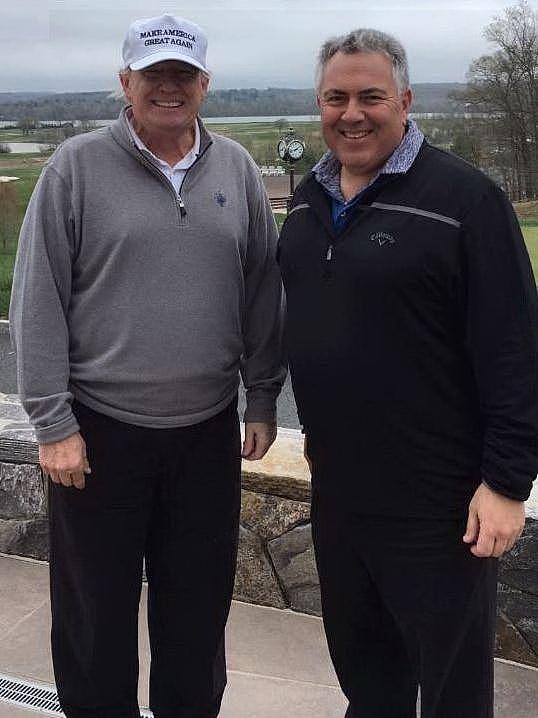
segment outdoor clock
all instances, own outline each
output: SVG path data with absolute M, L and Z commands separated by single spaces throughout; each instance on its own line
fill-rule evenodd
M 277 149 L 279 157 L 283 160 L 287 159 L 286 158 L 287 152 L 287 143 L 286 141 L 283 137 L 278 143 Z
M 290 161 L 296 161 L 300 160 L 304 152 L 305 146 L 301 140 L 295 139 L 288 144 L 287 151 Z
M 283 162 L 292 163 L 299 161 L 302 157 L 305 149 L 305 141 L 297 136 L 291 127 L 280 139 L 277 146 L 278 155 Z

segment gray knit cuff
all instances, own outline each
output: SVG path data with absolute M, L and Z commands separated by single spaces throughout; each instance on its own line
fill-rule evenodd
M 246 407 L 244 415 L 244 422 L 259 422 L 276 424 L 276 396 L 274 391 L 260 390 L 247 390 L 246 399 Z
M 72 413 L 57 423 L 47 427 L 35 428 L 37 440 L 40 445 L 47 444 L 63 440 L 78 432 L 80 427 L 74 415 Z

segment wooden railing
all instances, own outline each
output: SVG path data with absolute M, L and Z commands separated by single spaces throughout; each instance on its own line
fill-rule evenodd
M 289 195 L 284 197 L 274 197 L 270 198 L 270 203 L 273 210 L 283 209 L 287 210 L 288 206 L 288 202 L 292 199 Z

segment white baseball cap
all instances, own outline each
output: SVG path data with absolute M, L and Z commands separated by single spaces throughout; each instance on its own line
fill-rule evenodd
M 169 60 L 175 60 L 187 63 L 207 73 L 206 62 L 207 38 L 203 30 L 197 25 L 186 19 L 169 15 L 162 15 L 157 17 L 135 20 L 129 27 L 122 49 L 122 55 L 125 66 L 133 70 L 140 70 L 162 61 Z

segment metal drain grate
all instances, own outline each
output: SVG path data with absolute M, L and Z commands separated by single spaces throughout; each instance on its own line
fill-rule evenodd
M 53 686 L 34 683 L 29 681 L 6 675 L 0 674 L 0 701 L 4 701 L 17 706 L 52 716 L 64 716 L 59 703 L 57 693 Z M 153 714 L 147 710 L 141 710 L 141 718 L 152 718 Z
M 44 712 L 56 716 L 63 716 L 58 700 L 56 691 L 51 687 L 43 686 L 23 680 L 3 675 L 0 675 L 0 700 L 5 701 L 21 707 L 25 707 L 32 710 Z

